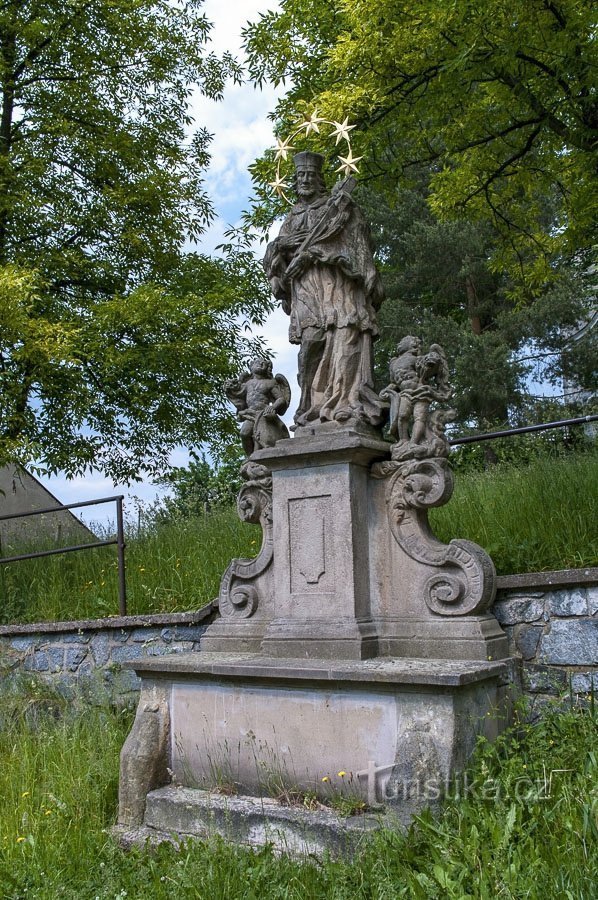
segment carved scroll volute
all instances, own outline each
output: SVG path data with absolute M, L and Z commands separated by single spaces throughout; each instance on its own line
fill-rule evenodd
M 241 489 L 237 499 L 237 510 L 241 520 L 253 524 L 259 524 L 262 529 L 262 545 L 259 553 L 254 559 L 234 559 L 229 565 L 221 581 L 219 597 L 219 607 L 222 617 L 247 618 L 254 614 L 260 600 L 259 577 L 268 569 L 273 557 L 272 516 L 272 483 L 270 471 L 259 464 L 246 462 L 242 471 L 243 477 L 250 479 Z
M 473 542 L 459 539 L 452 540 L 448 545 L 442 543 L 433 535 L 428 522 L 427 508 L 443 505 L 450 498 L 453 488 L 452 474 L 446 459 L 409 460 L 403 463 L 389 462 L 379 467 L 377 474 L 381 476 L 388 475 L 394 469 L 386 490 L 386 498 L 390 528 L 398 543 L 409 557 L 425 565 L 441 569 L 428 577 L 424 586 L 424 599 L 430 611 L 443 616 L 457 616 L 486 613 L 494 598 L 496 577 L 493 562 L 483 549 Z

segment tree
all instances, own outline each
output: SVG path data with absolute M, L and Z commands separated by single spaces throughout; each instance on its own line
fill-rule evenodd
M 201 0 L 5 0 L 0 7 L 0 459 L 37 460 L 46 470 L 79 473 L 94 465 L 120 481 L 163 469 L 170 447 L 179 442 L 194 444 L 231 431 L 232 422 L 221 395 L 220 383 L 237 371 L 242 357 L 256 350 L 245 336 L 247 321 L 258 321 L 269 305 L 262 275 L 247 245 L 228 243 L 220 260 L 184 252 L 186 240 L 197 241 L 213 214 L 202 183 L 210 136 L 204 127 L 188 138 L 190 96 L 194 87 L 213 98 L 220 98 L 226 78 L 240 79 L 240 69 L 229 53 L 219 59 L 205 49 L 210 26 L 201 12 Z
M 460 428 L 470 424 L 482 430 L 490 423 L 516 422 L 531 415 L 529 390 L 526 383 L 529 374 L 549 380 L 562 373 L 563 354 L 573 349 L 567 335 L 583 312 L 584 293 L 578 271 L 562 272 L 558 282 L 538 295 L 533 305 L 522 306 L 513 300 L 507 276 L 491 271 L 489 264 L 498 237 L 491 225 L 459 220 L 439 222 L 426 203 L 427 180 L 425 170 L 417 184 L 397 191 L 394 206 L 384 203 L 379 194 L 360 188 L 360 201 L 370 222 L 385 285 L 387 298 L 379 313 L 380 339 L 377 349 L 379 383 L 384 383 L 389 361 L 399 339 L 408 334 L 418 334 L 426 344 L 441 340 L 449 354 L 455 395 L 451 402 L 457 409 Z M 582 373 L 592 358 L 590 345 L 573 342 L 578 358 L 570 360 L 577 373 Z M 590 384 L 586 375 L 582 383 Z
M 290 90 L 276 111 L 280 134 L 289 133 L 292 115 L 308 108 L 340 122 L 346 115 L 360 127 L 353 133 L 367 178 L 379 181 L 389 197 L 413 169 L 425 164 L 432 166 L 429 203 L 438 218 L 491 222 L 499 237 L 490 263 L 495 271 L 508 272 L 520 299 L 531 299 L 553 275 L 555 260 L 587 253 L 592 243 L 595 208 L 591 201 L 595 184 L 598 113 L 595 92 L 594 22 L 593 5 L 587 0 L 490 0 L 484 3 L 437 0 L 332 0 L 282 0 L 280 12 L 266 14 L 245 32 L 252 76 L 258 80 L 291 81 Z
M 238 439 L 226 447 L 217 461 L 211 463 L 204 456 L 191 451 L 188 467 L 174 467 L 157 482 L 170 488 L 171 493 L 162 500 L 150 507 L 147 518 L 151 524 L 162 524 L 175 520 L 200 516 L 213 509 L 232 505 L 243 483 L 240 473 L 241 466 L 246 458 Z

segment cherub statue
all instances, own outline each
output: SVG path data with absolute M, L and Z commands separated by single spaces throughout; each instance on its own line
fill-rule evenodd
M 449 370 L 444 349 L 438 344 L 431 344 L 427 353 L 421 354 L 421 340 L 412 336 L 407 336 L 397 345 L 397 356 L 390 361 L 390 383 L 381 393 L 381 398 L 390 402 L 390 434 L 397 442 L 393 451 L 393 457 L 407 458 L 412 456 L 437 455 L 446 455 L 448 448 L 444 435 L 444 424 L 454 416 L 453 411 L 443 410 L 430 411 L 431 402 L 446 402 L 453 393 L 448 380 Z
M 418 378 L 416 366 L 421 351 L 421 340 L 417 337 L 409 335 L 403 338 L 398 344 L 396 350 L 397 355 L 391 359 L 389 367 L 390 384 L 381 391 L 380 398 L 390 402 L 390 434 L 396 441 L 409 439 L 409 427 L 413 406 L 410 396 L 410 391 L 418 386 Z
M 289 407 L 291 396 L 290 386 L 286 378 L 280 374 L 273 376 L 272 363 L 267 358 L 257 357 L 250 362 L 250 371 L 243 374 L 239 379 L 227 381 L 224 386 L 226 395 L 236 408 L 238 418 L 241 422 L 241 441 L 244 450 L 248 457 L 256 450 L 272 446 L 279 440 L 289 437 L 289 431 L 280 417 Z

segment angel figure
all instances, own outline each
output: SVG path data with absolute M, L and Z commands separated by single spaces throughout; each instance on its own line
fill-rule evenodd
M 417 362 L 420 357 L 421 341 L 418 337 L 408 335 L 399 342 L 396 349 L 397 355 L 391 359 L 389 367 L 390 383 L 382 391 L 380 395 L 381 399 L 389 401 L 390 405 L 390 435 L 396 441 L 409 440 L 409 427 L 413 410 L 413 404 L 411 398 L 411 391 L 416 388 L 418 383 Z
M 420 455 L 429 452 L 435 454 L 444 453 L 444 424 L 453 417 L 452 411 L 430 411 L 431 402 L 444 402 L 450 398 L 452 391 L 449 381 L 449 368 L 443 348 L 438 344 L 432 344 L 426 354 L 422 353 L 419 337 L 407 336 L 397 345 L 397 356 L 390 361 L 390 383 L 381 393 L 380 397 L 390 403 L 390 435 L 397 443 L 396 453 L 402 458 L 413 454 Z
M 237 417 L 241 423 L 240 435 L 243 448 L 248 457 L 256 450 L 273 446 L 278 441 L 289 437 L 289 431 L 280 417 L 289 407 L 291 396 L 290 386 L 286 378 L 280 374 L 273 376 L 272 362 L 264 357 L 257 357 L 250 362 L 249 372 L 245 372 L 239 379 L 227 381 L 224 386 L 225 394 L 237 409 Z

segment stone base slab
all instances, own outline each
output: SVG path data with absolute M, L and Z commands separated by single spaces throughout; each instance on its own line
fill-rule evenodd
M 490 662 L 376 658 L 371 660 L 279 659 L 247 654 L 201 654 L 142 661 L 133 665 L 143 681 L 138 717 L 121 756 L 120 824 L 129 827 L 144 824 L 166 832 L 179 829 L 162 824 L 159 813 L 142 812 L 154 790 L 164 785 L 152 773 L 169 770 L 178 789 L 241 795 L 251 808 L 286 793 L 301 792 L 329 801 L 335 796 L 366 802 L 369 807 L 382 805 L 403 823 L 432 800 L 439 797 L 455 775 L 464 768 L 480 733 L 492 740 L 506 723 L 508 704 L 508 666 L 503 662 Z M 146 739 L 136 741 L 136 734 L 160 734 L 159 723 L 169 722 L 169 739 L 154 748 L 161 760 L 154 760 Z
M 321 857 L 327 852 L 337 856 L 354 852 L 362 841 L 383 825 L 397 827 L 398 823 L 384 815 L 371 813 L 343 818 L 331 810 L 321 808 L 312 810 L 299 806 L 289 806 L 271 798 L 225 796 L 212 792 L 180 787 L 168 786 L 151 792 L 148 796 L 144 825 L 136 832 L 117 828 L 116 835 L 123 844 L 168 841 L 190 837 L 206 840 L 218 835 L 229 842 L 257 849 L 271 844 L 276 852 L 298 857 L 311 856 Z

